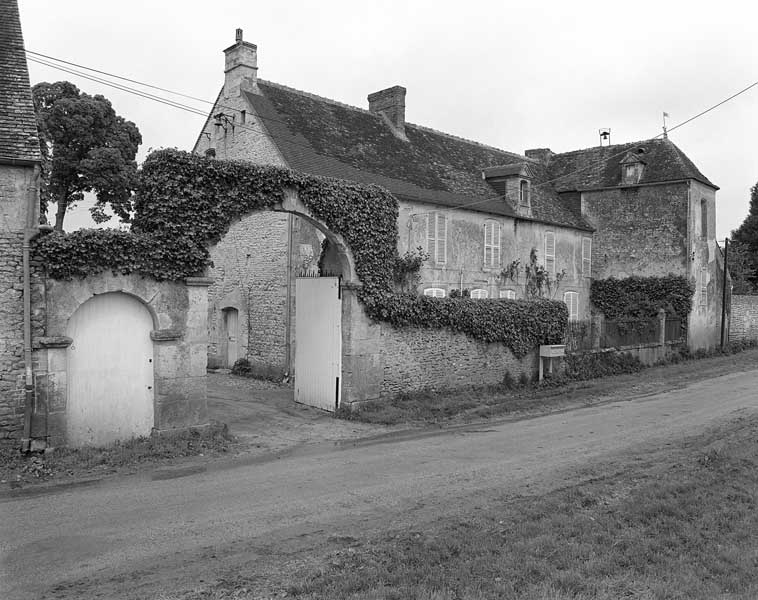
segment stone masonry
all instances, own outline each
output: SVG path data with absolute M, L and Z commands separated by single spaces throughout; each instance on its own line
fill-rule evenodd
M 758 295 L 733 295 L 732 298 L 730 327 L 729 332 L 729 341 L 754 341 L 758 342 Z

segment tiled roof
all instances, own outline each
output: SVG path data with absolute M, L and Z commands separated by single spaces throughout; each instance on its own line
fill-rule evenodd
M 25 160 L 40 161 L 40 153 L 36 122 L 23 43 L 17 0 L 1 0 L 0 5 L 0 159 Z
M 258 80 L 259 94 L 248 93 L 247 98 L 262 118 L 266 128 L 290 167 L 306 173 L 381 185 L 401 199 L 412 200 L 500 215 L 515 216 L 514 204 L 517 200 L 504 201 L 481 176 L 484 168 L 521 164 L 526 164 L 529 172 L 544 173 L 544 169 L 536 162 L 523 156 L 408 123 L 404 126 L 408 142 L 397 138 L 380 115 L 272 83 Z M 584 229 L 592 229 L 581 217 L 561 202 L 552 187 L 532 187 L 532 216 L 535 220 Z
M 556 180 L 552 183 L 558 191 L 583 190 L 617 186 L 621 185 L 621 163 L 631 152 L 646 164 L 639 184 L 654 183 L 687 179 L 694 179 L 712 187 L 719 189 L 704 176 L 692 162 L 674 143 L 664 137 L 631 143 L 593 148 L 552 155 L 549 165 L 550 178 Z

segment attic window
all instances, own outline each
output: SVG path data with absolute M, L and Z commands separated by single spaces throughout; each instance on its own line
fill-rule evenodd
M 529 181 L 521 179 L 520 183 L 519 194 L 519 206 L 521 209 L 528 210 L 530 207 L 530 198 Z
M 622 184 L 627 185 L 633 185 L 638 184 L 641 178 L 644 165 L 642 162 L 632 162 L 628 163 L 622 164 Z

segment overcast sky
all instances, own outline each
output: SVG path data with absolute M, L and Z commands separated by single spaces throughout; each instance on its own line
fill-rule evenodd
M 668 111 L 670 128 L 758 80 L 757 10 L 748 2 L 655 1 L 604 2 L 373 1 L 185 1 L 19 0 L 27 49 L 213 101 L 223 82 L 223 49 L 234 43 L 235 28 L 242 27 L 245 40 L 258 45 L 259 77 L 364 108 L 367 94 L 397 84 L 407 87 L 406 120 L 521 154 L 526 148 L 548 147 L 558 153 L 598 145 L 598 128 L 611 127 L 613 144 L 645 139 L 661 134 L 662 112 Z M 758 86 L 712 112 L 671 133 L 670 137 L 721 190 L 717 193 L 717 238 L 724 239 L 747 215 L 750 187 L 758 181 Z M 110 98 L 117 112 L 138 125 L 144 140 L 139 160 L 152 148 L 169 147 L 190 150 L 204 121 L 201 117 L 30 62 L 31 83 L 68 79 L 88 93 L 101 93 Z M 207 112 L 208 105 L 182 100 Z M 73 217 L 67 229 L 85 221 Z

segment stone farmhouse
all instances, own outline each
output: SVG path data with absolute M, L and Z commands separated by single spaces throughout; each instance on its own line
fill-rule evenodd
M 571 320 L 589 319 L 589 288 L 592 278 L 679 274 L 695 278 L 700 286 L 689 324 L 690 347 L 709 347 L 718 341 L 720 306 L 715 228 L 715 187 L 668 138 L 554 154 L 548 149 L 531 149 L 520 155 L 405 122 L 406 89 L 398 86 L 368 94 L 368 109 L 357 108 L 258 78 L 257 46 L 243 40 L 239 29 L 235 43 L 225 50 L 225 82 L 192 151 L 197 154 L 282 166 L 310 174 L 382 185 L 399 199 L 399 254 L 420 247 L 430 255 L 421 270 L 418 292 L 441 297 L 465 288 L 476 298 L 519 298 L 525 295 L 524 267 L 535 250 L 538 264 L 546 269 L 553 283 L 546 295 L 567 302 Z M 294 361 L 294 279 L 301 272 L 316 269 L 323 236 L 295 215 L 258 214 L 238 222 L 214 251 L 214 282 L 209 291 L 210 365 L 231 367 L 237 357 L 247 357 L 260 371 L 279 376 L 292 373 Z M 520 268 L 509 278 L 506 273 L 516 260 Z

